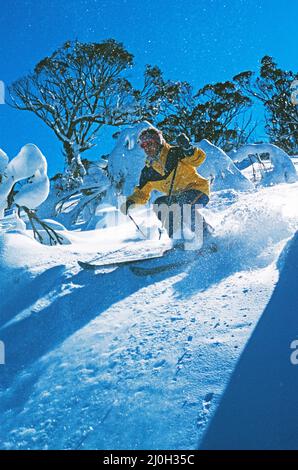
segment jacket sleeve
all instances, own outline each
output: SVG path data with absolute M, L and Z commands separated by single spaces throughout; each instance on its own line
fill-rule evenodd
M 151 182 L 147 182 L 140 190 L 140 186 L 136 186 L 133 193 L 129 196 L 128 195 L 127 200 L 134 202 L 136 204 L 146 204 L 150 197 L 151 192 L 153 188 Z
M 197 167 L 201 165 L 205 160 L 206 159 L 206 155 L 204 151 L 196 147 L 195 146 L 193 154 L 182 159 L 184 160 L 189 164 L 195 167 Z

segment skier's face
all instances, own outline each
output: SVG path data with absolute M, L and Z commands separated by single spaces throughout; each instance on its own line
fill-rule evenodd
M 160 143 L 153 139 L 151 139 L 141 140 L 140 145 L 141 147 L 149 157 L 153 157 L 157 155 L 159 151 L 160 145 Z

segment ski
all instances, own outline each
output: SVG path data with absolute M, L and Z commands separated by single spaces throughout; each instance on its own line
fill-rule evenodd
M 175 248 L 169 249 L 155 255 L 144 257 L 140 257 L 116 261 L 112 261 L 104 263 L 98 263 L 78 261 L 79 266 L 83 269 L 92 271 L 129 266 L 132 272 L 137 275 L 149 275 L 159 273 L 188 263 L 192 261 L 199 255 L 203 255 L 208 253 L 212 253 L 216 251 L 215 245 L 211 245 L 198 251 L 192 252 L 188 251 L 188 252 Z M 146 264 L 152 261 L 161 259 L 165 260 L 169 258 L 168 262 L 166 264 L 155 266 L 137 266 L 139 265 Z M 173 255 L 174 259 L 170 259 Z
M 183 259 L 185 260 L 176 261 L 158 266 L 153 267 L 131 266 L 130 265 L 130 269 L 135 275 L 140 276 L 148 276 L 161 273 L 181 266 L 189 263 L 191 261 L 188 259 Z
M 144 266 L 130 266 L 130 270 L 137 276 L 149 276 L 172 270 L 173 270 L 184 265 L 190 264 L 197 259 L 197 256 L 204 256 L 208 254 L 212 254 L 218 252 L 218 247 L 214 244 L 206 247 L 202 249 L 191 254 L 191 256 L 186 256 L 182 254 L 182 258 L 166 263 L 161 265 L 148 267 Z
M 141 257 L 131 259 L 127 259 L 116 261 L 112 261 L 105 263 L 94 263 L 90 262 L 78 261 L 79 266 L 84 269 L 93 271 L 110 268 L 115 268 L 123 266 L 128 266 L 132 264 L 136 264 L 155 259 L 158 259 L 163 257 L 165 253 L 164 252 L 151 256 L 145 257 L 139 258 Z

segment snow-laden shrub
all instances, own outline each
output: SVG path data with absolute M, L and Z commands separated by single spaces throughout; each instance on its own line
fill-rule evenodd
M 10 161 L 5 153 L 1 150 L 0 159 L 0 172 L 1 176 L 0 187 L 0 216 L 3 217 L 5 208 L 6 209 L 13 204 L 20 206 L 25 206 L 29 209 L 36 209 L 48 197 L 49 191 L 49 180 L 47 174 L 47 161 L 36 145 L 32 144 L 26 144 L 21 150 L 17 156 Z M 14 194 L 10 194 L 15 184 L 23 180 L 26 180 Z
M 2 230 L 12 229 L 25 229 L 25 224 L 18 218 L 21 214 L 25 215 L 31 226 L 35 238 L 42 243 L 47 243 L 52 244 L 63 243 L 63 237 L 60 237 L 58 233 L 44 222 L 38 218 L 35 212 L 38 206 L 42 204 L 47 198 L 49 193 L 49 179 L 47 175 L 47 162 L 45 157 L 36 145 L 32 144 L 28 144 L 23 146 L 17 156 L 10 160 L 4 151 L 0 150 L 0 216 L 2 220 L 1 226 Z M 19 210 L 17 214 L 11 213 L 8 222 L 5 219 L 5 210 L 14 208 L 15 207 Z M 47 242 L 45 239 L 46 234 Z
M 138 185 L 141 172 L 145 164 L 146 156 L 144 150 L 138 145 L 138 138 L 141 132 L 145 129 L 154 127 L 149 122 L 145 121 L 138 124 L 129 126 L 120 132 L 117 137 L 117 142 L 108 159 L 107 173 L 109 180 L 109 188 L 97 209 L 96 213 L 93 219 L 93 223 L 96 223 L 96 227 L 105 227 L 111 224 L 119 223 L 119 214 L 118 209 L 123 199 L 133 193 L 135 187 Z
M 253 164 L 256 161 L 260 161 L 260 156 L 266 154 L 270 157 L 271 168 L 267 169 L 264 164 L 261 173 L 261 181 L 258 183 L 263 186 L 268 186 L 283 183 L 292 183 L 297 181 L 297 173 L 293 161 L 286 152 L 275 145 L 268 143 L 264 143 L 260 144 L 248 144 L 233 152 L 230 155 L 234 162 L 239 165 L 240 164 L 248 166 Z
M 107 225 L 105 220 L 108 213 L 111 217 L 111 212 L 117 212 L 120 197 L 125 197 L 132 193 L 139 180 L 140 173 L 144 166 L 146 157 L 144 151 L 137 143 L 138 137 L 142 130 L 152 126 L 146 121 L 139 124 L 130 126 L 119 132 L 115 146 L 107 160 L 101 160 L 97 162 L 88 162 L 85 175 L 81 186 L 74 191 L 64 191 L 59 178 L 52 182 L 51 195 L 38 212 L 44 216 L 53 217 L 70 229 L 78 226 L 82 229 L 93 229 L 98 226 L 103 227 Z
M 139 181 L 139 177 L 145 163 L 146 157 L 144 150 L 139 146 L 137 141 L 140 134 L 146 128 L 152 127 L 146 120 L 145 122 L 126 128 L 120 133 L 116 144 L 109 157 L 108 166 L 108 174 L 113 186 L 113 190 L 111 196 L 113 199 L 119 195 L 128 196 L 133 193 L 135 186 L 137 186 Z
M 231 158 L 220 148 L 214 145 L 205 139 L 199 143 L 199 147 L 206 153 L 206 161 L 200 166 L 198 170 L 201 175 L 210 180 L 212 191 L 218 191 L 230 189 L 238 191 L 248 191 L 254 188 L 253 184 L 248 180 L 234 164 Z
M 61 183 L 61 177 L 59 176 L 51 180 L 51 188 L 49 197 L 46 201 L 39 209 L 38 214 L 42 217 L 49 217 L 54 218 L 61 223 L 68 229 L 72 229 L 80 227 L 80 229 L 91 229 L 95 228 L 97 220 L 96 211 L 98 206 L 102 201 L 111 185 L 110 181 L 107 175 L 106 167 L 107 163 L 103 160 L 96 162 L 89 162 L 86 166 L 86 173 L 82 180 L 81 186 L 75 189 L 66 191 Z

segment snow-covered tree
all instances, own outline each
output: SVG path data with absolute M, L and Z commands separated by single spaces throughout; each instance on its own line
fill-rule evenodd
M 176 90 L 171 103 L 162 119 L 154 121 L 158 128 L 162 130 L 166 138 L 170 141 L 174 141 L 177 135 L 182 132 L 187 134 L 194 141 L 199 141 L 205 138 L 227 151 L 231 149 L 233 146 L 245 143 L 254 129 L 251 125 L 249 116 L 246 116 L 245 113 L 251 105 L 251 100 L 247 97 L 237 88 L 233 82 L 227 81 L 214 84 L 208 84 L 195 93 L 192 87 L 186 83 L 180 83 L 180 86 L 176 85 Z M 238 121 L 242 115 L 241 123 Z
M 298 78 L 298 74 L 291 71 L 285 71 L 278 67 L 273 58 L 266 56 L 261 60 L 260 72 L 258 76 L 253 72 L 249 71 L 243 72 L 234 77 L 235 83 L 236 81 L 244 93 L 262 102 L 265 108 L 266 114 L 266 129 L 272 143 L 282 148 L 289 154 L 296 154 L 298 151 L 298 105 L 296 101 L 292 99 L 293 91 L 293 85 Z
M 105 124 L 114 125 L 120 125 L 126 122 L 131 99 L 131 85 L 123 76 L 123 71 L 132 65 L 133 57 L 122 45 L 114 40 L 110 39 L 99 43 L 82 43 L 78 41 L 68 41 L 50 56 L 43 59 L 35 67 L 33 73 L 14 82 L 9 89 L 10 93 L 10 104 L 18 109 L 32 112 L 50 127 L 62 144 L 66 161 L 66 170 L 63 183 L 66 188 L 80 185 L 86 170 L 81 161 L 81 154 L 95 145 L 95 139 L 100 128 Z

